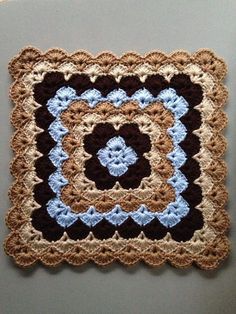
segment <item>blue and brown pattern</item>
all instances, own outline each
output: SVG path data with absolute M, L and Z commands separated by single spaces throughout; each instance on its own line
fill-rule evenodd
M 100 265 L 105 265 L 117 260 L 125 264 L 133 264 L 140 260 L 152 265 L 157 266 L 167 261 L 178 267 L 184 267 L 194 262 L 200 267 L 206 269 L 215 268 L 228 253 L 228 242 L 224 234 L 228 227 L 228 218 L 224 208 L 227 196 L 223 183 L 226 170 L 221 158 L 225 144 L 220 132 L 228 121 L 220 108 L 224 104 L 227 94 L 221 82 L 225 74 L 225 64 L 210 51 L 202 49 L 193 55 L 180 51 L 168 56 L 155 51 L 143 57 L 130 52 L 119 58 L 109 53 L 104 53 L 95 58 L 83 51 L 70 55 L 55 49 L 43 54 L 34 48 L 25 48 L 20 55 L 12 60 L 9 68 L 15 82 L 11 90 L 11 98 L 16 104 L 12 117 L 12 123 L 18 129 L 11 143 L 16 155 L 11 170 L 16 178 L 10 194 L 13 206 L 8 215 L 8 224 L 12 231 L 5 243 L 6 252 L 13 256 L 19 265 L 28 266 L 39 260 L 48 265 L 55 265 L 63 261 L 79 265 L 91 260 Z

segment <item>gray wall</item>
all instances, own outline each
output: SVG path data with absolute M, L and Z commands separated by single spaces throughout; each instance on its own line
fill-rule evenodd
M 219 271 L 205 272 L 193 268 L 186 270 L 177 270 L 168 266 L 154 270 L 142 265 L 127 268 L 117 265 L 105 268 L 98 268 L 92 265 L 85 266 L 77 269 L 65 266 L 57 269 L 46 269 L 40 266 L 29 270 L 19 270 L 1 249 L 0 276 L 1 285 L 0 294 L 0 313 L 7 314 L 82 313 L 161 313 L 208 313 L 221 314 L 236 313 L 235 222 L 236 215 L 235 204 L 236 171 L 235 167 L 236 101 L 236 1 L 218 0 L 147 0 L 143 1 L 139 0 L 77 0 L 47 0 L 20 0 L 0 2 L 0 136 L 1 158 L 0 168 L 1 210 L 0 229 L 1 243 L 8 231 L 4 224 L 4 216 L 9 205 L 7 190 L 11 180 L 8 169 L 9 163 L 12 156 L 9 146 L 9 140 L 12 130 L 8 122 L 9 115 L 12 105 L 7 97 L 10 80 L 7 70 L 7 62 L 22 47 L 29 44 L 45 49 L 52 47 L 62 47 L 72 52 L 77 49 L 86 49 L 94 53 L 104 50 L 111 50 L 118 54 L 128 50 L 136 50 L 141 53 L 154 49 L 160 49 L 168 52 L 180 48 L 193 51 L 201 47 L 208 47 L 214 50 L 225 59 L 229 67 L 227 83 L 230 93 L 230 97 L 227 107 L 230 122 L 226 133 L 229 143 L 227 158 L 229 169 L 228 186 L 230 194 L 230 200 L 228 208 L 232 218 L 232 227 L 230 235 L 232 242 L 232 255 Z

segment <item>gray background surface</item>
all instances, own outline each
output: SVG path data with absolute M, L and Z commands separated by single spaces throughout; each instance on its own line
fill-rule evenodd
M 232 218 L 232 228 L 230 234 L 232 245 L 232 255 L 218 271 L 204 272 L 197 269 L 179 270 L 166 266 L 159 269 L 151 269 L 141 264 L 127 269 L 117 264 L 106 268 L 98 268 L 93 265 L 76 268 L 64 266 L 56 269 L 46 269 L 40 266 L 29 270 L 19 270 L 13 263 L 0 249 L 0 313 L 7 314 L 82 313 L 149 313 L 199 313 L 230 314 L 236 312 L 235 220 L 236 216 L 235 206 L 236 168 L 235 160 L 236 152 L 235 138 L 236 130 L 236 17 L 236 1 L 218 0 L 168 0 L 163 1 L 119 0 L 68 1 L 56 0 L 46 1 L 42 0 L 20 1 L 4 1 L 0 3 L 0 146 L 1 150 L 0 169 L 1 208 L 0 227 L 1 244 L 8 231 L 4 224 L 4 217 L 9 205 L 7 192 L 11 179 L 8 168 L 12 154 L 9 148 L 9 141 L 12 131 L 8 121 L 12 105 L 7 97 L 10 80 L 7 70 L 7 62 L 25 45 L 34 45 L 42 49 L 53 47 L 61 47 L 71 52 L 77 49 L 86 49 L 93 53 L 105 50 L 111 50 L 118 54 L 128 50 L 135 50 L 142 53 L 156 48 L 167 52 L 181 48 L 192 52 L 199 48 L 208 47 L 224 58 L 228 64 L 229 71 L 226 83 L 230 93 L 227 109 L 229 116 L 229 126 L 225 133 L 229 143 L 227 158 L 229 168 L 228 185 L 230 196 L 228 209 Z

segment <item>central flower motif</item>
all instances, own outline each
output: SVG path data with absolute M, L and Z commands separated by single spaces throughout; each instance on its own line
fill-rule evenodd
M 143 178 L 150 176 L 151 172 L 149 161 L 143 154 L 150 151 L 151 147 L 150 139 L 148 135 L 141 132 L 137 124 L 133 123 L 124 124 L 117 130 L 109 123 L 99 123 L 94 128 L 92 133 L 85 135 L 84 140 L 84 150 L 91 155 L 90 159 L 86 160 L 85 165 L 85 174 L 87 178 L 95 182 L 97 189 L 102 190 L 112 189 L 117 181 L 123 189 L 131 189 L 138 188 Z
M 119 177 L 128 171 L 128 166 L 129 166 L 133 164 L 137 161 L 138 158 L 136 153 L 131 147 L 127 147 L 124 139 L 120 136 L 115 136 L 109 140 L 104 148 L 100 149 L 97 153 L 98 158 L 103 167 L 107 167 L 108 170 L 111 176 Z

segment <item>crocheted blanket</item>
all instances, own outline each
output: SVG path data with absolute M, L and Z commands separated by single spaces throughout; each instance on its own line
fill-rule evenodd
M 15 156 L 10 169 L 15 180 L 10 190 L 10 197 L 13 207 L 9 210 L 6 221 L 11 231 L 5 242 L 6 253 L 13 257 L 18 265 L 25 267 L 39 261 L 48 266 L 55 266 L 64 261 L 74 265 L 79 265 L 92 261 L 99 265 L 106 265 L 118 261 L 129 266 L 141 260 L 155 267 L 167 262 L 177 267 L 185 267 L 194 264 L 203 269 L 214 269 L 229 253 L 229 244 L 225 234 L 229 225 L 228 216 L 224 208 L 227 198 L 227 194 L 224 184 L 226 169 L 222 156 L 227 144 L 221 133 L 228 120 L 222 109 L 228 94 L 222 82 L 226 74 L 226 64 L 210 50 L 203 49 L 191 54 L 184 51 L 177 51 L 168 55 L 161 52 L 151 52 L 143 56 L 129 51 L 120 57 L 106 51 L 94 57 L 87 52 L 80 51 L 70 54 L 60 49 L 51 49 L 44 53 L 32 47 L 26 47 L 9 63 L 9 71 L 14 80 L 10 93 L 11 98 L 15 105 L 11 118 L 16 131 L 12 139 L 12 146 Z

